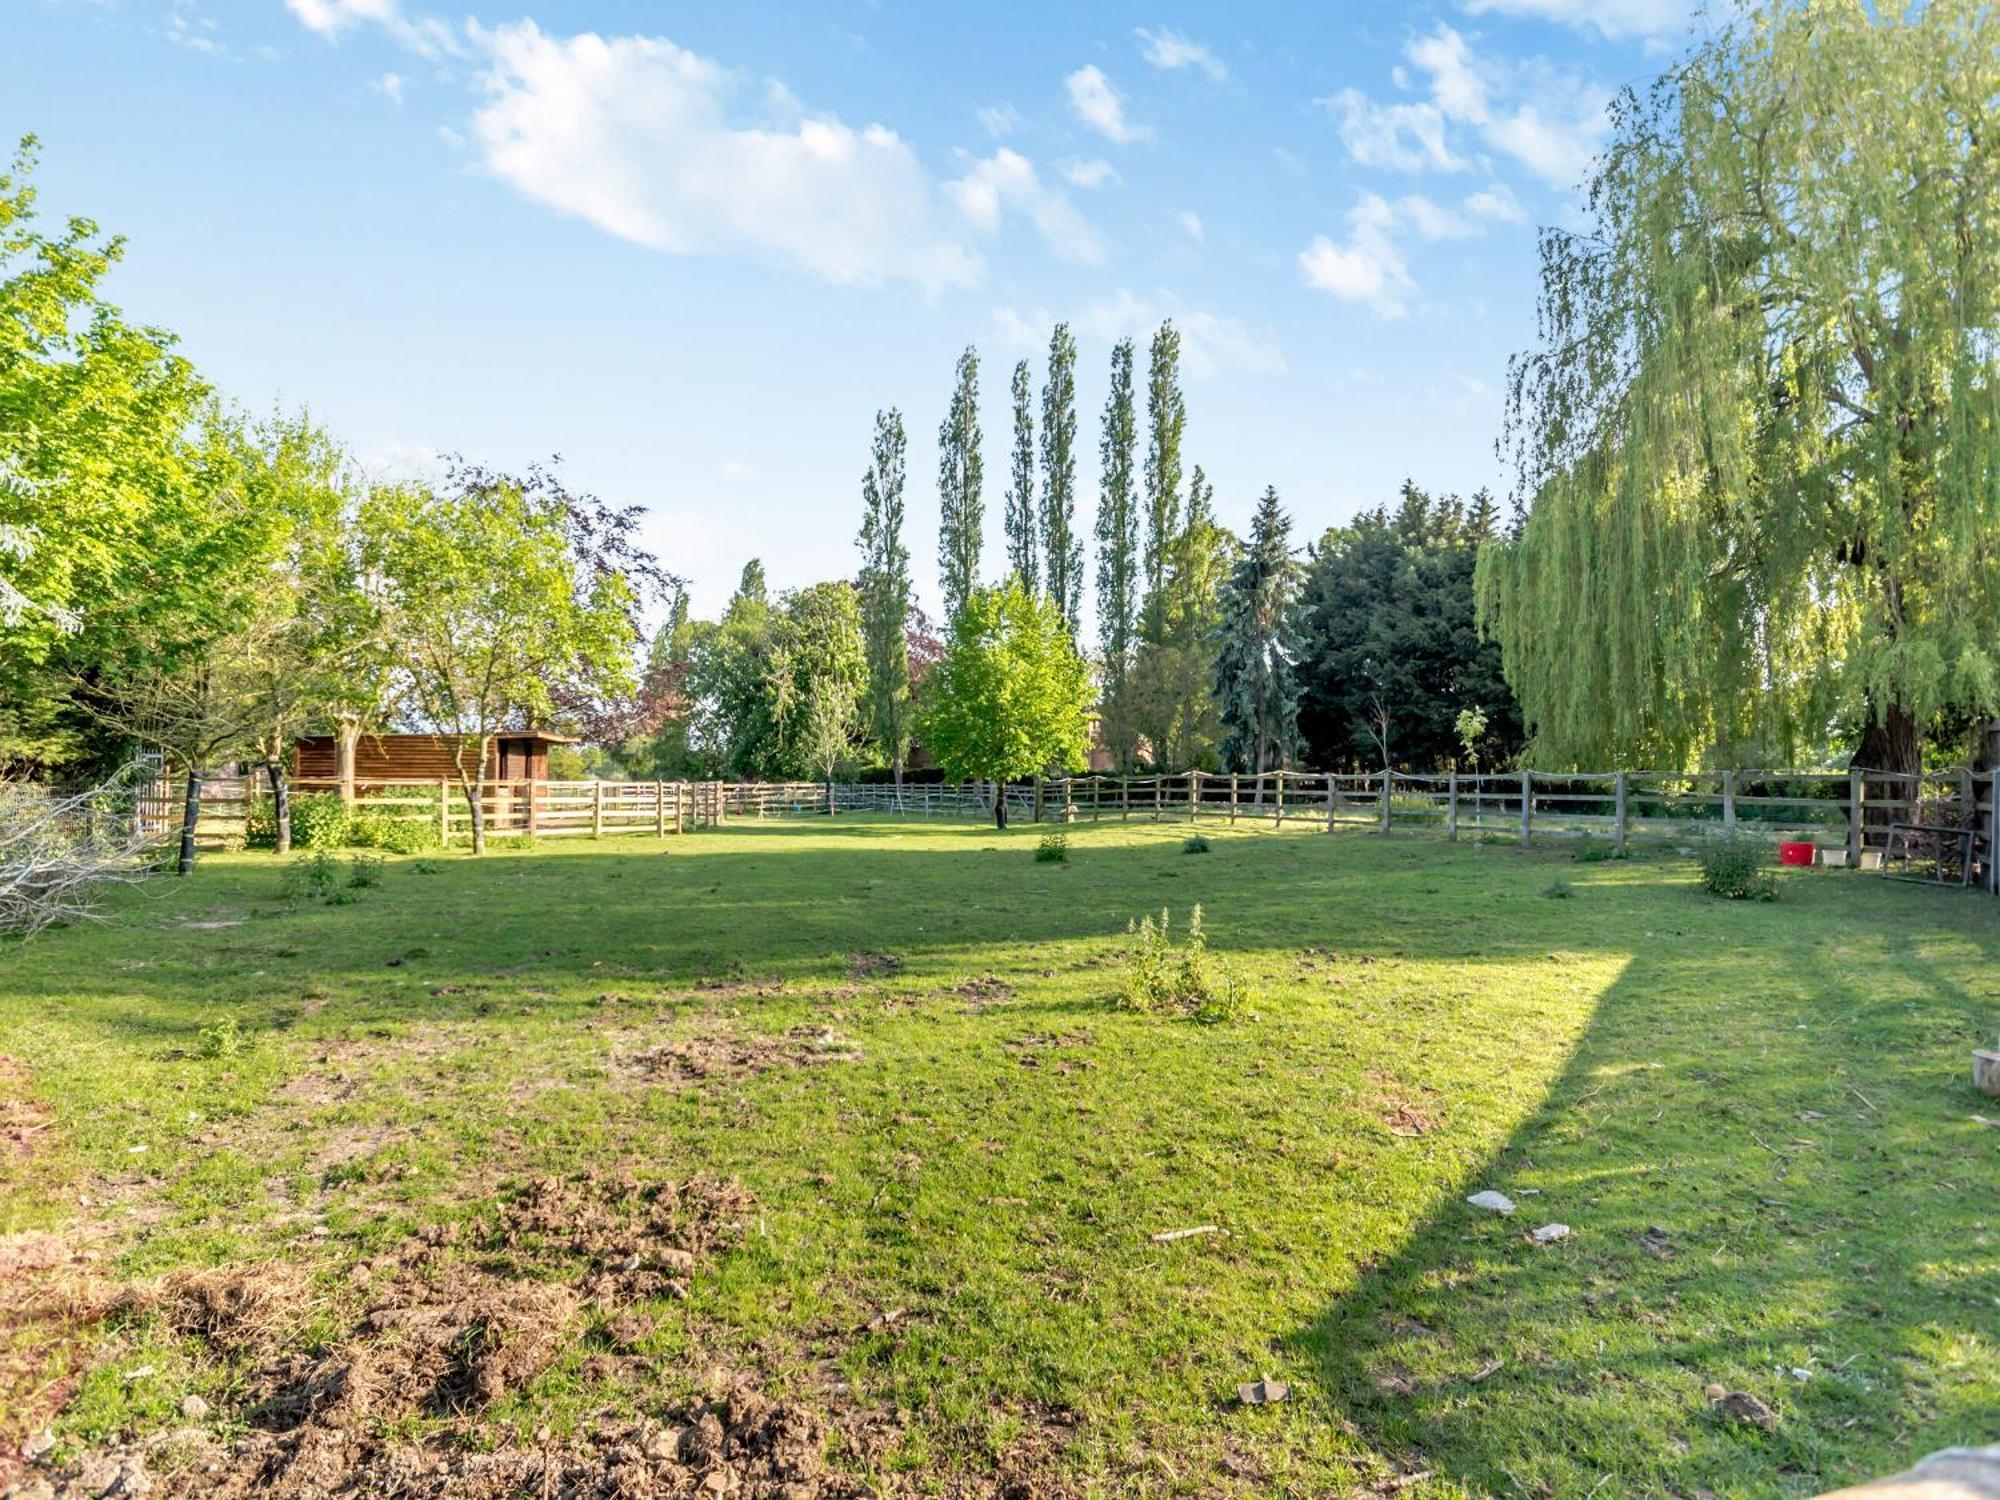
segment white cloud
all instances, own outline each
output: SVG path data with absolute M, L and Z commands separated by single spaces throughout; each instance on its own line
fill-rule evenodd
M 1607 38 L 1667 36 L 1686 31 L 1693 17 L 1696 0 L 1463 0 L 1465 9 L 1475 15 L 1495 12 L 1514 16 L 1537 17 L 1580 28 L 1589 27 Z
M 991 156 L 977 161 L 965 176 L 947 184 L 945 189 L 967 221 L 982 233 L 991 234 L 999 229 L 1003 208 L 1020 212 L 1032 221 L 1051 251 L 1061 259 L 1078 264 L 1098 264 L 1106 258 L 1104 240 L 1063 193 L 1042 183 L 1030 160 L 1003 146 Z
M 382 94 L 399 107 L 403 101 L 406 80 L 400 75 L 392 71 L 383 73 L 368 85 L 371 89 Z
M 306 28 L 330 41 L 357 24 L 377 24 L 400 45 L 424 57 L 459 53 L 459 44 L 450 27 L 434 18 L 410 19 L 403 14 L 400 0 L 285 0 L 286 9 Z
M 934 181 L 905 142 L 883 125 L 851 126 L 833 116 L 808 116 L 779 84 L 767 87 L 760 117 L 738 124 L 728 114 L 741 80 L 715 63 L 661 38 L 546 35 L 530 20 L 468 29 L 487 66 L 478 81 L 487 101 L 473 116 L 471 133 L 488 170 L 526 196 L 633 242 L 673 253 L 756 254 L 842 284 L 916 283 L 929 291 L 978 281 L 983 264 L 943 217 Z M 293 4 L 328 4 L 333 0 L 289 0 Z
M 1470 195 L 1464 200 L 1463 209 L 1477 218 L 1494 222 L 1515 223 L 1527 222 L 1527 212 L 1510 188 L 1500 183 L 1495 183 L 1486 188 Z
M 1205 242 L 1205 227 L 1199 215 L 1192 211 L 1182 211 L 1178 216 L 1178 221 L 1184 233 L 1195 243 L 1199 245 Z
M 169 43 L 187 50 L 210 55 L 223 55 L 229 50 L 217 38 L 218 24 L 212 17 L 199 14 L 184 0 L 177 0 L 167 18 L 163 34 Z
M 1437 106 L 1427 102 L 1377 104 L 1358 90 L 1349 88 L 1314 103 L 1338 117 L 1338 133 L 1350 156 L 1362 165 L 1393 170 L 1414 171 L 1430 168 L 1446 171 L 1460 171 L 1466 164 L 1451 149 L 1446 138 L 1446 120 Z
M 1108 161 L 1100 159 L 1086 160 L 1071 160 L 1059 164 L 1058 169 L 1065 181 L 1077 188 L 1089 190 L 1120 181 L 1118 174 Z
M 1103 72 L 1094 65 L 1087 65 L 1070 74 L 1065 81 L 1072 108 L 1083 122 L 1114 143 L 1127 144 L 1152 139 L 1151 127 L 1131 124 L 1125 117 L 1123 99 Z
M 1163 27 L 1156 31 L 1141 27 L 1134 32 L 1142 41 L 1141 56 L 1152 66 L 1166 70 L 1177 70 L 1190 67 L 1197 68 L 1217 82 L 1227 78 L 1227 69 L 1220 59 L 1206 46 L 1171 28 Z
M 982 130 L 991 138 L 1000 139 L 1012 134 L 1021 124 L 1021 115 L 1010 103 L 980 109 L 976 114 Z
M 741 459 L 732 458 L 724 460 L 719 471 L 724 481 L 733 485 L 743 483 L 754 477 L 755 471 L 751 465 Z
M 1281 168 L 1290 176 L 1301 179 L 1307 175 L 1307 168 L 1304 160 L 1295 153 L 1283 147 L 1273 147 L 1273 156 Z
M 1125 288 L 1110 297 L 1094 301 L 1068 318 L 1079 338 L 1109 344 L 1128 336 L 1142 343 L 1169 317 L 1182 335 L 1182 367 L 1189 380 L 1205 381 L 1229 373 L 1261 375 L 1282 374 L 1288 366 L 1277 340 L 1233 317 L 1183 305 L 1178 299 L 1164 294 L 1157 300 L 1140 297 Z M 1012 307 L 1000 307 L 993 314 L 1000 344 L 1010 353 L 1027 356 L 1045 348 L 1056 316 L 1039 307 L 1025 314 Z
M 1337 243 L 1321 234 L 1297 257 L 1307 284 L 1343 300 L 1366 303 L 1384 318 L 1400 317 L 1406 310 L 1406 298 L 1416 286 L 1390 233 L 1395 226 L 1395 211 L 1385 199 L 1373 193 L 1364 195 L 1348 217 L 1349 233 L 1345 243 Z
M 1338 118 L 1340 136 L 1351 157 L 1364 165 L 1397 170 L 1461 170 L 1472 162 L 1453 140 L 1454 126 L 1557 186 L 1572 187 L 1583 177 L 1607 127 L 1608 92 L 1539 59 L 1508 67 L 1477 56 L 1463 34 L 1440 22 L 1432 32 L 1410 42 L 1405 55 L 1423 77 L 1427 99 L 1384 104 L 1352 88 L 1317 103 Z M 1399 68 L 1395 75 L 1399 86 L 1409 86 L 1412 75 Z
M 1484 232 L 1482 227 L 1460 210 L 1438 204 L 1424 195 L 1411 195 L 1400 198 L 1394 206 L 1397 219 L 1410 225 L 1421 238 L 1432 241 L 1478 237 Z

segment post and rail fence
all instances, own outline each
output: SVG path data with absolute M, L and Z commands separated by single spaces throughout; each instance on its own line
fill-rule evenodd
M 1445 838 L 1527 845 L 1539 840 L 1596 836 L 1621 853 L 1635 840 L 1682 843 L 1715 833 L 1750 833 L 1811 843 L 1822 862 L 1877 868 L 2000 892 L 2000 800 L 1994 771 L 1895 772 L 1857 771 L 1596 772 L 1384 773 L 1265 772 L 1060 777 L 1006 786 L 1010 816 L 1025 822 L 1207 820 L 1323 830 L 1428 831 Z M 491 837 L 669 836 L 747 819 L 862 814 L 974 821 L 992 816 L 992 784 L 599 780 L 487 782 L 481 797 L 483 820 Z M 445 847 L 470 841 L 471 824 L 465 791 L 449 779 L 365 781 L 354 788 L 355 814 L 429 825 Z M 257 777 L 216 775 L 201 780 L 201 832 L 204 843 L 241 839 L 251 804 L 269 792 Z M 185 788 L 163 779 L 141 792 L 136 813 L 149 828 L 179 827 Z M 340 790 L 337 782 L 303 779 L 290 783 L 295 796 Z

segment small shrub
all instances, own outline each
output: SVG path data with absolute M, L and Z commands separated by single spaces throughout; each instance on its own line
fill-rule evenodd
M 1774 900 L 1777 893 L 1775 872 L 1768 865 L 1769 853 L 1762 841 L 1752 837 L 1733 835 L 1709 840 L 1697 852 L 1700 868 L 1700 884 L 1713 895 L 1734 900 Z
M 1198 833 L 1187 838 L 1182 845 L 1183 852 L 1187 854 L 1201 854 L 1210 852 L 1211 846 L 1205 836 Z
M 379 856 L 355 855 L 350 859 L 347 886 L 352 889 L 364 889 L 379 885 L 386 862 Z
M 442 872 L 443 867 L 440 862 L 426 859 L 417 859 L 411 867 L 415 873 L 425 875 L 434 875 Z
M 237 1057 L 246 1045 L 235 1017 L 226 1016 L 208 1026 L 200 1028 L 198 1035 L 200 1055 L 208 1059 L 223 1059 Z
M 1574 853 L 1574 861 L 1578 863 L 1595 863 L 1628 858 L 1627 854 L 1608 841 L 1587 838 L 1579 844 Z
M 266 794 L 252 798 L 246 806 L 244 824 L 244 844 L 246 849 L 274 849 L 276 844 L 276 813 L 274 800 Z
M 331 906 L 342 906 L 355 903 L 361 899 L 360 893 L 354 888 L 350 886 L 337 889 L 328 894 L 324 903 Z
M 1069 855 L 1069 841 L 1067 831 L 1061 828 L 1053 828 L 1043 832 L 1034 854 L 1035 861 L 1039 863 L 1066 863 Z
M 293 847 L 308 850 L 323 850 L 341 847 L 349 841 L 351 813 L 337 793 L 327 792 L 301 796 L 291 801 L 291 826 Z
M 1163 906 L 1157 925 L 1149 916 L 1127 926 L 1135 945 L 1127 954 L 1120 1000 L 1121 1008 L 1143 1012 L 1164 1012 L 1183 1016 L 1202 1024 L 1213 1024 L 1233 1018 L 1243 1010 L 1247 996 L 1227 969 L 1213 964 L 1207 954 L 1200 905 L 1194 906 L 1186 938 L 1177 945 L 1170 935 L 1170 911 Z
M 1567 899 L 1573 894 L 1573 888 L 1567 880 L 1558 878 L 1545 888 L 1543 895 L 1548 898 L 1555 899 Z
M 380 813 L 363 813 L 353 819 L 348 841 L 352 845 L 399 854 L 412 855 L 434 850 L 439 844 L 437 830 L 428 818 L 395 817 Z
M 321 848 L 293 860 L 284 870 L 284 895 L 289 902 L 328 898 L 339 886 L 339 872 L 336 860 L 329 850 Z

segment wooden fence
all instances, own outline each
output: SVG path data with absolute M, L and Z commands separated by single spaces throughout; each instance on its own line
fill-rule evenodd
M 1136 777 L 1088 776 L 1008 786 L 1009 813 L 1024 821 L 1167 819 L 1270 822 L 1276 826 L 1430 831 L 1446 837 L 1519 842 L 1594 835 L 1622 853 L 1634 838 L 1682 843 L 1715 833 L 1750 832 L 1813 843 L 1823 862 L 1876 867 L 2000 891 L 2000 805 L 1994 772 L 1900 773 L 1779 771 L 1547 773 L 1529 770 L 1484 774 L 1190 773 Z M 741 820 L 856 813 L 978 820 L 991 814 L 991 786 L 881 783 L 580 781 L 489 783 L 481 796 L 484 823 L 492 836 L 664 836 Z M 357 786 L 355 813 L 429 825 L 447 847 L 470 839 L 465 793 L 453 780 L 368 782 Z M 251 778 L 214 776 L 203 780 L 200 828 L 205 842 L 240 838 L 252 800 L 269 792 Z M 149 828 L 177 828 L 183 810 L 183 784 L 159 780 L 141 793 L 138 812 Z M 339 791 L 332 781 L 294 781 L 295 796 Z

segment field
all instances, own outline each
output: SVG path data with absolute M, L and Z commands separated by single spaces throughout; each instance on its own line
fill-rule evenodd
M 2000 1025 L 2000 902 L 1840 872 L 1789 873 L 1774 904 L 1714 901 L 1670 854 L 1613 862 L 1416 837 L 1210 829 L 1210 852 L 1184 851 L 1185 825 L 1080 827 L 1066 863 L 1035 862 L 1036 831 L 855 820 L 388 862 L 375 885 L 300 897 L 270 855 L 230 855 L 117 896 L 105 924 L 50 933 L 0 962 L 0 1287 L 11 1313 L 0 1395 L 7 1449 L 50 1427 L 46 1472 L 91 1478 L 144 1464 L 158 1493 L 325 1495 L 352 1481 L 411 1494 L 1800 1495 L 1893 1469 L 1938 1446 L 2000 1439 L 2000 1131 L 1976 1119 L 1967 1050 Z M 1215 1026 L 1115 1007 L 1130 919 L 1203 906 L 1213 957 L 1249 989 L 1246 1013 Z M 1485 1187 L 1514 1198 L 1511 1218 L 1464 1202 Z M 1245 1405 L 1239 1385 L 1285 1382 L 1283 1401 Z

